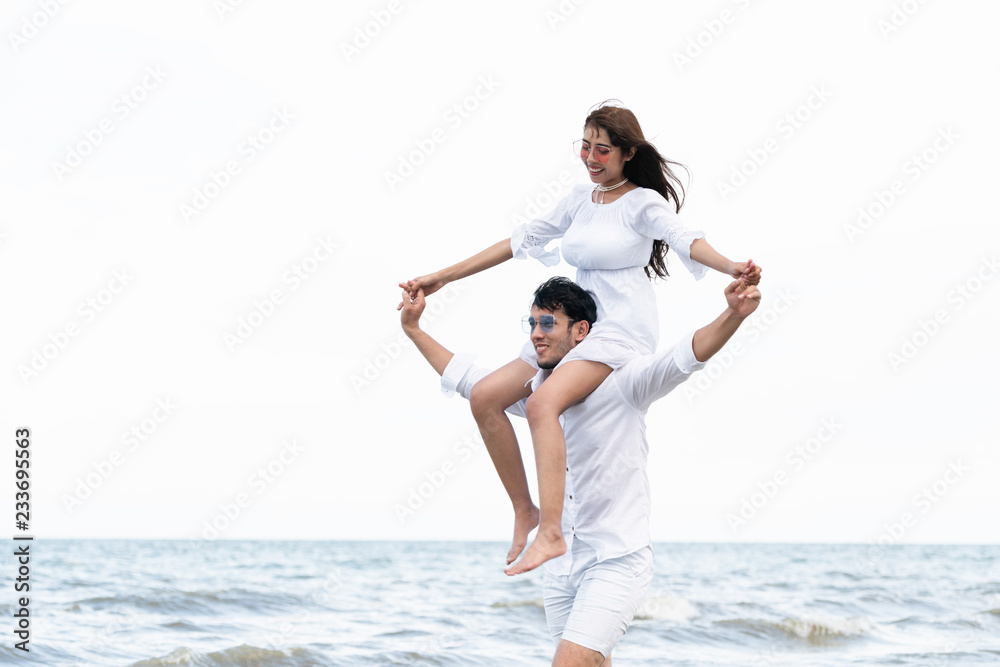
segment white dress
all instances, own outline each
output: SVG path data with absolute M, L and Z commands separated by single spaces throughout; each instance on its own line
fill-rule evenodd
M 649 261 L 654 240 L 664 240 L 697 280 L 705 275 L 707 267 L 691 259 L 690 246 L 693 241 L 704 236 L 704 232 L 688 230 L 669 202 L 654 190 L 640 187 L 628 192 L 609 204 L 597 204 L 591 201 L 592 185 L 579 185 L 548 214 L 518 227 L 512 234 L 511 243 L 514 259 L 534 257 L 547 266 L 554 266 L 560 259 L 559 248 L 545 249 L 550 242 L 561 238 L 562 258 L 577 268 L 576 283 L 594 294 L 599 317 L 590 334 L 565 357 L 564 362 L 579 359 L 598 361 L 617 369 L 636 354 L 650 354 L 656 350 L 659 330 L 657 306 L 653 286 L 643 270 Z M 521 358 L 533 365 L 537 364 L 533 347 L 529 341 L 522 349 Z

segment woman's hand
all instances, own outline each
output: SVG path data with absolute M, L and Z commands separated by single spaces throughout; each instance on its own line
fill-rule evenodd
M 419 277 L 407 281 L 399 283 L 399 287 L 409 294 L 411 303 L 416 296 L 418 291 L 422 290 L 424 296 L 432 294 L 442 288 L 448 281 L 443 278 L 437 273 L 434 273 Z M 404 305 L 403 301 L 398 305 L 397 310 L 401 310 Z
M 732 263 L 729 273 L 735 279 L 743 278 L 748 285 L 755 285 L 759 284 L 762 270 L 751 259 L 746 262 Z

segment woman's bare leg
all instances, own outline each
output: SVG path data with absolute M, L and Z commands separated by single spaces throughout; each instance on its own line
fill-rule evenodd
M 527 400 L 526 412 L 535 452 L 540 502 L 540 523 L 536 538 L 520 560 L 504 571 L 509 575 L 519 574 L 533 569 L 548 560 L 562 555 L 567 550 L 561 527 L 563 500 L 565 489 L 566 445 L 559 417 L 565 410 L 587 396 L 602 383 L 613 370 L 605 364 L 586 360 L 575 360 L 558 367 Z
M 530 394 L 530 387 L 525 386 L 534 376 L 537 371 L 531 365 L 519 358 L 498 369 L 474 385 L 470 397 L 470 404 L 485 445 L 510 499 L 515 513 L 515 523 L 512 544 L 507 555 L 506 564 L 513 562 L 526 546 L 528 534 L 539 524 L 539 511 L 531 499 L 523 463 L 515 432 L 504 410 Z

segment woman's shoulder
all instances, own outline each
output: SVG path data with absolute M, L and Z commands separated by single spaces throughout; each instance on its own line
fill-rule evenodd
M 626 204 L 626 218 L 637 222 L 641 220 L 679 220 L 679 214 L 674 203 L 667 199 L 656 190 L 649 188 L 639 187 L 623 196 Z
M 664 205 L 668 204 L 667 200 L 657 191 L 651 188 L 639 186 L 630 192 L 632 198 L 636 201 L 640 201 L 644 203 L 651 203 Z
M 625 194 L 623 198 L 626 202 L 630 211 L 638 212 L 645 209 L 656 208 L 662 208 L 674 210 L 673 205 L 664 198 L 660 193 L 653 189 L 639 186 Z
M 574 212 L 580 209 L 581 206 L 590 200 L 593 189 L 593 185 L 589 184 L 579 184 L 572 186 L 570 191 L 563 199 L 565 205 L 568 210 Z

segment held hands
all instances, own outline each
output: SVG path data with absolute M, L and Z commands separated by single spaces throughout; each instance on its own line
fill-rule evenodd
M 433 273 L 400 283 L 398 286 L 404 290 L 409 300 L 413 300 L 418 291 L 422 290 L 424 296 L 430 295 L 442 288 L 448 282 L 435 273 Z M 401 310 L 404 306 L 406 299 L 402 302 L 397 306 L 397 310 Z
M 728 306 L 735 316 L 741 319 L 748 317 L 759 305 L 761 298 L 761 294 L 756 285 L 748 284 L 744 279 L 740 278 L 729 285 L 725 290 L 725 294 Z
M 410 331 L 419 330 L 419 320 L 425 308 L 426 304 L 423 290 L 417 289 L 412 296 L 407 291 L 403 291 L 402 296 L 403 300 L 397 310 L 402 310 L 401 317 L 401 324 L 404 331 Z
M 755 285 L 759 284 L 762 270 L 759 266 L 754 263 L 752 259 L 745 262 L 733 262 L 729 274 L 735 279 L 743 278 L 748 285 Z

